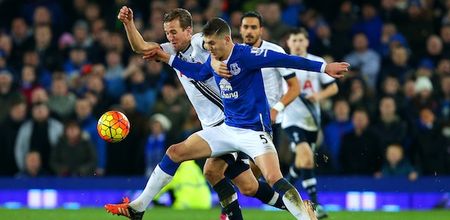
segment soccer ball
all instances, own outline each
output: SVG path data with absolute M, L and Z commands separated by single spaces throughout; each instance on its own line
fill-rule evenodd
M 108 111 L 101 116 L 98 121 L 97 128 L 98 133 L 100 137 L 104 140 L 108 142 L 114 143 L 122 141 L 128 134 L 130 129 L 130 123 L 127 118 L 124 114 L 118 111 Z

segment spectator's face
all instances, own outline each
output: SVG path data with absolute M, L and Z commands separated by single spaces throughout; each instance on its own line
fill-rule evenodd
M 262 29 L 260 24 L 258 18 L 252 17 L 247 17 L 243 19 L 240 28 L 240 33 L 244 43 L 248 45 L 252 46 L 260 40 L 262 33 Z
M 46 47 L 50 44 L 52 36 L 51 29 L 50 30 L 49 26 L 39 26 L 41 27 L 37 27 L 35 31 L 35 40 L 38 47 Z
M 390 95 L 396 95 L 399 89 L 399 83 L 397 79 L 393 77 L 387 77 L 384 82 L 383 85 L 383 92 Z
M 38 89 L 34 89 L 31 96 L 32 103 L 43 102 L 48 102 L 48 95 L 46 91 L 42 88 L 36 88 Z
M 306 54 L 308 46 L 309 46 L 309 41 L 304 34 L 300 33 L 298 34 L 291 34 L 288 39 L 287 42 L 287 44 L 291 53 L 291 54 L 298 55 L 302 55 Z
M 171 21 L 169 21 L 164 23 L 164 30 L 166 37 L 168 40 L 173 46 L 177 52 L 179 51 L 183 51 L 188 45 L 190 41 L 192 34 L 192 27 L 188 27 L 184 29 L 180 26 L 180 22 L 179 19 L 175 19 Z
M 396 108 L 396 104 L 393 98 L 383 98 L 380 102 L 379 110 L 381 114 L 382 117 L 387 117 L 395 115 Z
M 376 9 L 371 5 L 367 4 L 363 6 L 362 10 L 362 14 L 365 20 L 366 19 L 368 20 L 374 17 L 375 15 L 376 17 Z
M 36 79 L 35 71 L 33 67 L 27 66 L 25 66 L 22 70 L 22 81 L 26 83 L 33 83 Z
M 174 87 L 170 85 L 164 85 L 162 89 L 162 95 L 165 102 L 170 103 L 174 102 L 176 100 L 177 94 L 175 87 Z
M 20 18 L 17 18 L 12 21 L 12 25 L 11 30 L 13 35 L 18 38 L 21 39 L 26 37 L 27 35 L 27 26 L 24 19 Z
M 350 109 L 348 103 L 345 101 L 337 101 L 335 104 L 334 109 L 334 113 L 337 121 L 342 122 L 347 121 L 349 118 L 349 113 Z
M 316 32 L 317 36 L 322 39 L 327 39 L 329 38 L 331 34 L 329 26 L 326 24 L 322 24 L 317 28 Z
M 26 118 L 27 108 L 26 104 L 24 103 L 18 103 L 20 104 L 13 105 L 10 110 L 10 117 L 15 121 L 22 121 Z
M 74 28 L 74 38 L 78 43 L 82 43 L 87 39 L 88 35 L 88 29 L 85 27 L 82 26 L 78 26 Z
M 386 158 L 387 160 L 390 165 L 395 165 L 399 163 L 403 158 L 403 149 L 400 147 L 402 146 L 392 145 L 390 146 L 388 146 L 386 152 Z
M 49 114 L 49 110 L 47 106 L 42 104 L 38 105 L 33 106 L 32 115 L 34 119 L 38 122 L 42 122 L 48 119 Z
M 0 93 L 4 94 L 9 92 L 11 86 L 12 80 L 12 76 L 10 74 L 6 74 L 0 73 Z
M 441 35 L 440 35 L 444 43 L 448 43 L 446 44 L 450 43 L 450 26 L 445 26 L 441 28 Z
M 433 112 L 429 109 L 422 109 L 420 112 L 420 119 L 422 123 L 427 125 L 431 125 L 433 124 L 435 120 L 435 116 Z
M 11 37 L 5 34 L 1 35 L 0 36 L 0 49 L 4 51 L 6 54 L 10 54 L 13 46 Z
M 448 74 L 446 75 L 450 75 L 450 59 L 443 59 L 439 61 L 436 71 L 441 75 Z
M 362 52 L 367 50 L 368 46 L 368 42 L 367 37 L 363 34 L 356 34 L 353 41 L 353 45 L 356 51 Z
M 136 107 L 136 102 L 134 96 L 130 94 L 126 94 L 122 96 L 120 104 L 123 109 L 128 112 L 134 111 Z
M 104 85 L 102 79 L 99 77 L 94 75 L 90 77 L 87 84 L 88 90 L 98 93 L 102 92 L 104 88 Z
M 75 124 L 70 124 L 66 129 L 65 134 L 69 142 L 76 142 L 80 139 L 81 131 L 79 126 Z
M 98 5 L 93 3 L 92 3 L 88 5 L 87 6 L 85 13 L 86 18 L 90 21 L 93 21 L 100 17 L 100 10 Z
M 434 36 L 430 36 L 427 41 L 427 51 L 432 55 L 437 55 L 441 54 L 442 49 L 443 49 L 442 41 L 438 36 L 432 35 Z
M 115 52 L 117 51 L 112 51 L 107 54 L 107 63 L 108 67 L 114 67 L 120 64 L 120 57 L 119 53 Z
M 46 7 L 42 6 L 35 8 L 33 19 L 35 25 L 50 25 L 51 23 L 51 15 L 49 11 Z
M 369 124 L 368 114 L 362 111 L 355 111 L 352 119 L 355 129 L 361 131 L 366 129 Z
M 30 65 L 36 67 L 39 65 L 39 57 L 36 51 L 26 51 L 23 58 L 23 63 L 26 65 Z
M 67 95 L 68 89 L 67 83 L 62 79 L 57 79 L 59 80 L 54 80 L 52 84 L 52 91 L 53 95 L 58 96 L 63 96 Z
M 105 66 L 102 64 L 95 64 L 92 68 L 92 74 L 93 74 L 101 78 L 105 75 Z
M 239 27 L 241 24 L 241 19 L 242 15 L 243 15 L 241 11 L 236 11 L 232 12 L 232 13 L 230 17 L 230 26 L 233 27 Z
M 131 80 L 134 84 L 138 84 L 143 83 L 145 79 L 144 74 L 139 68 L 138 70 L 134 72 L 131 76 Z
M 153 135 L 158 135 L 162 133 L 163 133 L 164 130 L 161 124 L 157 121 L 151 121 L 150 124 L 150 128 Z
M 92 109 L 91 103 L 86 99 L 79 99 L 81 100 L 77 100 L 75 108 L 76 113 L 78 118 L 80 119 L 84 119 L 91 115 Z
M 85 61 L 87 57 L 85 50 L 81 49 L 72 49 L 70 53 L 70 58 L 72 62 L 76 65 L 80 65 L 85 62 Z
M 40 169 L 41 165 L 41 158 L 39 153 L 37 152 L 31 152 L 27 154 L 25 163 L 26 165 L 26 169 L 29 173 L 33 174 L 37 173 Z
M 393 49 L 391 56 L 391 58 L 394 64 L 401 66 L 406 65 L 408 60 L 408 55 L 406 49 L 402 47 L 398 48 Z
M 381 3 L 381 4 L 384 10 L 385 9 L 393 9 L 395 7 L 396 1 L 397 0 L 382 0 Z
M 410 80 L 406 81 L 403 87 L 403 91 L 405 96 L 410 98 L 414 96 L 415 94 L 415 82 L 413 80 Z
M 146 72 L 151 75 L 160 75 L 162 70 L 162 66 L 163 67 L 161 62 L 146 62 Z
M 267 12 L 264 16 L 265 20 L 268 24 L 273 24 L 279 21 L 280 19 L 280 8 L 279 3 L 269 3 L 267 7 Z
M 450 77 L 448 76 L 444 77 L 443 77 L 441 81 L 441 87 L 443 94 L 448 95 L 450 95 Z

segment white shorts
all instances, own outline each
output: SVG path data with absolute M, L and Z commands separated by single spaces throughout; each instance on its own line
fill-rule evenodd
M 223 155 L 228 153 L 240 151 L 246 154 L 254 159 L 258 156 L 262 155 L 269 152 L 276 152 L 275 148 L 270 135 L 266 132 L 260 131 L 256 131 L 249 129 L 240 128 L 229 126 L 224 123 L 219 126 L 206 128 L 196 133 L 207 142 L 210 146 L 212 152 L 211 157 L 215 157 Z

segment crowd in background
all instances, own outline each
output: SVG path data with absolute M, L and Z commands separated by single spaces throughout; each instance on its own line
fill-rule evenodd
M 0 1 L 0 176 L 31 176 L 54 175 L 62 176 L 143 175 L 150 172 L 170 145 L 202 128 L 172 69 L 158 62 L 147 62 L 131 51 L 122 24 L 116 18 L 119 7 L 126 5 L 133 9 L 137 27 L 147 41 L 166 42 L 161 19 L 165 11 L 179 7 L 189 10 L 192 14 L 195 32 L 199 32 L 206 21 L 216 15 L 225 19 L 231 24 L 234 39 L 240 42 L 239 27 L 242 13 L 253 9 L 260 12 L 264 20 L 264 39 L 277 43 L 285 48 L 286 32 L 294 27 L 306 27 L 310 36 L 309 52 L 323 57 L 328 61 L 345 61 L 351 63 L 351 69 L 345 78 L 339 80 L 339 94 L 331 100 L 322 100 L 322 133 L 316 158 L 318 173 L 336 175 L 405 176 L 412 180 L 421 175 L 450 175 L 450 0 L 340 0 L 332 1 L 320 0 L 250 1 L 218 0 L 157 1 L 139 0 L 92 1 L 87 0 L 57 1 L 53 0 L 28 0 L 24 1 Z M 120 110 L 126 114 L 131 123 L 131 132 L 124 141 L 112 145 L 100 139 L 96 131 L 97 120 L 102 113 L 111 109 Z M 286 142 L 279 152 L 282 164 L 289 164 L 293 156 Z

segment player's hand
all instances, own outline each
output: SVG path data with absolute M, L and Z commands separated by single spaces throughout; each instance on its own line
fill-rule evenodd
M 160 47 L 156 47 L 149 50 L 144 50 L 143 55 L 143 59 L 147 60 L 148 61 L 161 61 L 167 63 L 169 62 L 170 56 L 169 54 L 163 51 Z
M 316 102 L 319 102 L 321 99 L 320 95 L 318 94 L 320 93 L 313 93 L 309 95 L 305 98 L 314 103 Z
M 348 68 L 350 65 L 349 63 L 343 62 L 334 62 L 327 64 L 325 68 L 325 73 L 326 73 L 332 77 L 335 78 L 340 78 L 344 77 L 344 73 L 347 72 L 348 72 Z
M 232 77 L 232 75 L 229 71 L 226 64 L 218 60 L 213 57 L 211 57 L 211 66 L 218 75 L 226 79 L 228 79 Z
M 276 121 L 276 118 L 279 112 L 273 108 L 271 108 L 270 112 L 270 116 L 271 122 L 273 125 Z
M 124 25 L 128 24 L 133 21 L 133 13 L 132 9 L 127 7 L 128 6 L 123 6 L 120 10 L 117 17 Z

